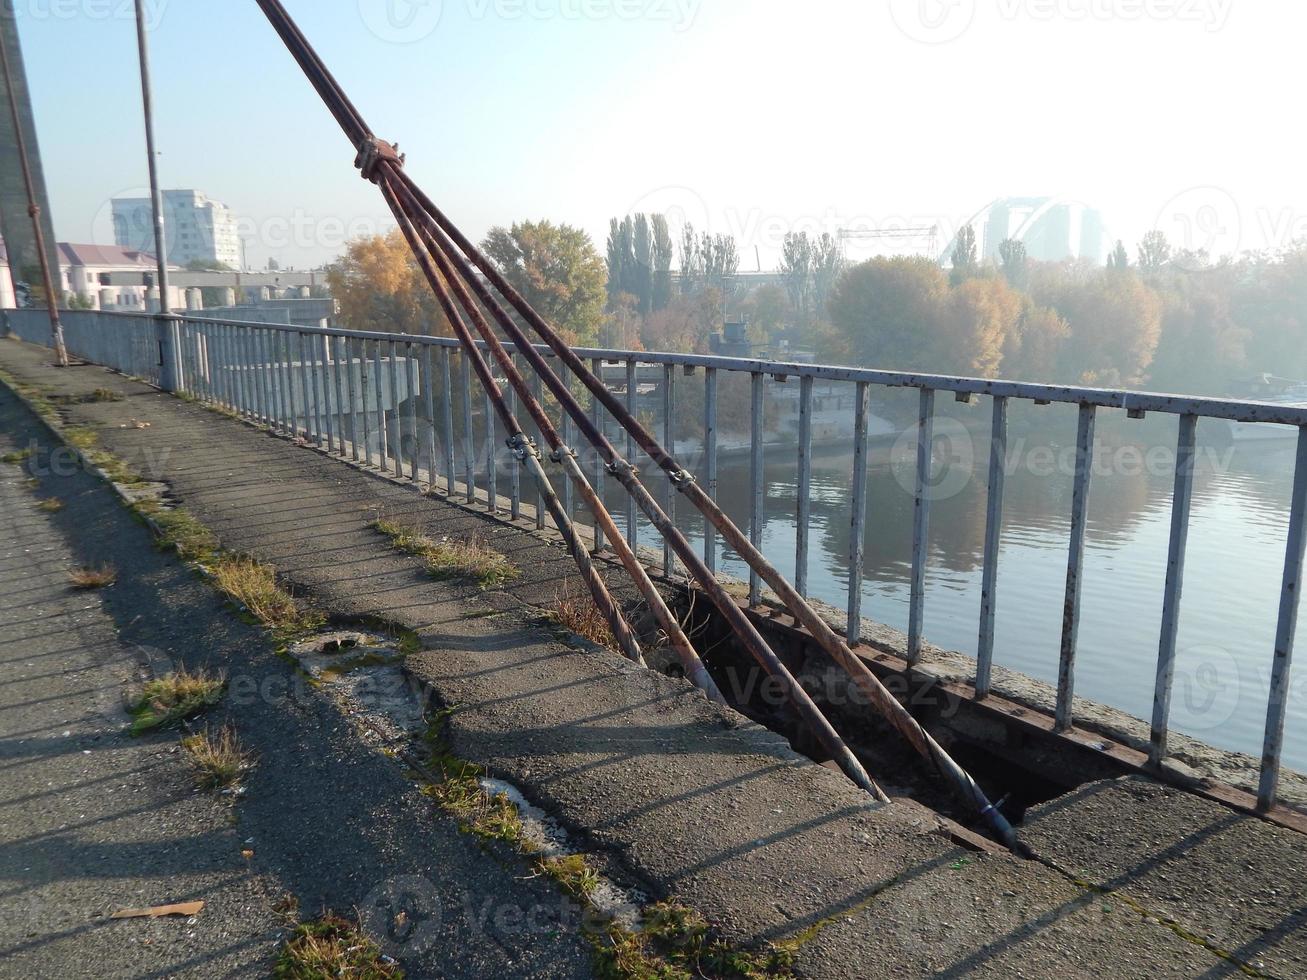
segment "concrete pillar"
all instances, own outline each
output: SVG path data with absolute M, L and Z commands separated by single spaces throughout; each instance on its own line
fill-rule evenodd
M 311 298 L 311 291 L 309 286 L 300 286 L 297 290 L 297 298 L 303 299 L 307 299 Z
M 222 292 L 223 305 L 230 307 L 236 305 L 236 300 L 237 296 L 236 291 L 233 287 L 226 287 Z
M 186 307 L 188 311 L 195 311 L 204 310 L 203 301 L 202 290 L 196 286 L 185 289 Z

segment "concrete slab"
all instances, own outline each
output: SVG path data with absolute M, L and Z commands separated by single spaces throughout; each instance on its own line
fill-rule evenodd
M 1031 845 L 1068 872 L 1099 887 L 1114 890 L 1153 916 L 1169 922 L 1264 973 L 1287 977 L 1307 977 L 1307 837 L 1149 780 L 1135 778 L 1091 785 L 1032 811 L 1025 834 Z

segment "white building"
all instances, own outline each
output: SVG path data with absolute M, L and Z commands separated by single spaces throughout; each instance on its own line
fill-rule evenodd
M 167 190 L 163 192 L 166 242 L 170 264 L 183 267 L 195 261 L 210 265 L 221 263 L 236 271 L 242 267 L 237 219 L 228 207 L 194 190 Z M 121 247 L 141 253 L 154 248 L 154 232 L 152 204 L 150 198 L 115 198 L 112 203 L 115 243 Z
M 152 254 L 116 246 L 58 243 L 61 284 L 69 299 L 94 309 L 123 312 L 154 312 L 154 305 L 147 293 L 155 292 L 143 285 L 113 285 L 113 273 L 128 273 L 153 282 L 157 277 L 157 262 Z M 170 287 L 170 309 L 185 308 L 186 304 L 184 292 L 175 287 Z

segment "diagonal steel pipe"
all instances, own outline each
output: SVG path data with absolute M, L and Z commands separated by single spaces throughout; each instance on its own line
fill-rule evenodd
M 612 543 L 620 562 L 653 612 L 688 678 L 712 700 L 720 704 L 726 701 L 691 643 L 637 556 L 620 532 L 607 509 L 580 467 L 573 450 L 565 442 L 463 283 L 455 273 L 447 258 L 430 236 L 429 218 L 420 211 L 416 200 L 401 183 L 393 179 L 393 169 L 388 169 L 381 185 L 388 199 L 397 195 L 405 216 L 417 230 L 430 257 L 434 259 L 440 275 L 454 292 L 460 305 L 474 325 L 548 444 L 552 459 L 562 466 L 602 531 Z M 410 246 L 419 254 L 421 246 L 410 236 Z M 412 229 L 405 225 L 404 231 L 407 237 Z
M 505 298 L 575 378 L 579 378 L 696 509 L 721 533 L 725 541 L 771 587 L 784 606 L 814 637 L 831 658 L 844 669 L 873 707 L 947 780 L 957 797 L 985 821 L 1010 849 L 1024 851 L 1011 825 L 975 781 L 898 701 L 847 644 L 750 541 L 711 498 L 611 392 L 478 248 L 470 242 L 402 168 L 394 170 L 435 222 L 454 256 L 462 275 L 472 283 L 488 308 L 505 314 L 495 316 L 587 438 L 598 449 L 620 480 L 626 470 L 624 483 L 659 531 L 669 522 L 657 503 L 630 473 L 631 465 L 623 460 L 601 430 L 594 426 L 567 386 L 555 373 L 510 315 L 503 311 L 477 272 Z
M 575 527 L 553 488 L 542 466 L 537 449 L 526 436 L 507 405 L 504 395 L 430 261 L 421 248 L 415 232 L 393 189 L 382 179 L 380 187 L 452 327 L 495 410 L 509 435 L 508 444 L 516 457 L 533 479 L 541 496 L 578 567 L 596 604 L 625 655 L 640 666 L 645 664 L 635 633 L 609 593 Z

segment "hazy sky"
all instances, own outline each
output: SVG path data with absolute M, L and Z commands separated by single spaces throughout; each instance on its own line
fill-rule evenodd
M 1307 5 L 1264 0 L 442 0 L 284 0 L 378 135 L 401 143 L 412 173 L 471 235 L 521 218 L 549 218 L 586 227 L 601 249 L 609 217 L 633 210 L 670 210 L 739 238 L 744 268 L 753 268 L 755 244 L 769 269 L 785 230 L 938 223 L 949 232 L 998 195 L 1061 195 L 1102 208 L 1112 232 L 1132 245 L 1149 227 L 1215 253 L 1276 246 L 1307 235 L 1304 125 L 1298 112 Z M 149 0 L 163 185 L 197 188 L 228 204 L 246 221 L 250 263 L 317 264 L 338 253 L 345 236 L 389 227 L 379 193 L 355 175 L 352 150 L 251 0 Z M 130 0 L 16 0 L 57 232 L 61 241 L 112 241 L 109 199 L 142 190 L 146 171 Z

